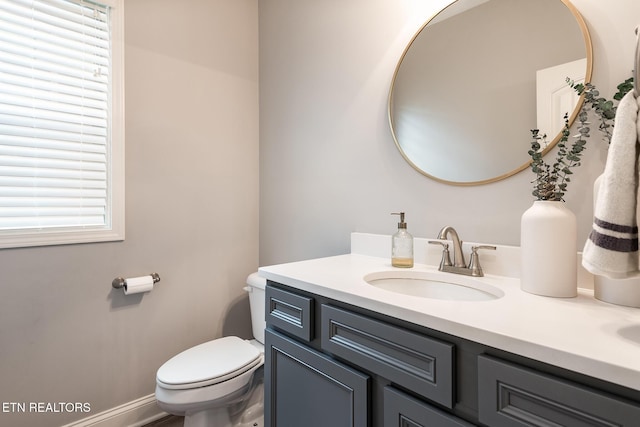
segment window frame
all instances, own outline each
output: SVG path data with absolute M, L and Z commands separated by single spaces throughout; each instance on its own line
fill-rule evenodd
M 103 226 L 78 226 L 31 229 L 0 230 L 0 249 L 25 247 L 120 241 L 125 240 L 125 133 L 124 48 L 124 0 L 97 0 L 96 2 L 110 7 L 111 27 L 111 90 L 110 103 L 111 113 L 109 149 L 107 153 L 108 177 L 108 193 L 107 200 L 111 202 L 107 208 L 107 224 Z

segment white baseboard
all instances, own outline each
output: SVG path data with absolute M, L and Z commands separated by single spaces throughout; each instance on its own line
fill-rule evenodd
M 157 407 L 156 402 L 155 395 L 151 394 L 108 410 L 63 426 L 64 427 L 121 427 L 125 426 L 132 427 L 140 427 L 168 415 L 168 414 Z

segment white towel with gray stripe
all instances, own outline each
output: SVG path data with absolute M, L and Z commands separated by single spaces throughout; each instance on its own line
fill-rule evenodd
M 582 265 L 591 273 L 614 278 L 623 278 L 638 274 L 639 261 L 638 242 L 637 207 L 638 187 L 639 183 L 638 152 L 640 140 L 639 98 L 631 91 L 623 97 L 617 108 L 614 128 L 602 181 L 595 204 L 593 228 L 583 250 Z

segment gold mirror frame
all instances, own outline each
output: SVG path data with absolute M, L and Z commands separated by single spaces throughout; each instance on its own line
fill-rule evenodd
M 466 0 L 456 0 L 435 14 L 427 20 L 411 39 L 401 56 L 396 67 L 391 84 L 388 99 L 388 117 L 391 130 L 394 141 L 403 158 L 415 169 L 422 174 L 436 181 L 447 184 L 459 186 L 470 186 L 491 183 L 505 179 L 529 167 L 531 161 L 529 160 L 509 171 L 490 178 L 473 181 L 456 181 L 441 178 L 423 170 L 413 162 L 402 147 L 399 141 L 394 124 L 395 122 L 393 112 L 394 89 L 399 71 L 407 54 L 425 28 L 437 18 L 441 14 L 452 6 Z M 579 27 L 584 43 L 586 58 L 585 82 L 590 82 L 591 80 L 593 65 L 593 53 L 591 39 L 588 29 L 584 20 L 577 9 L 567 0 L 558 0 L 570 11 Z M 569 117 L 569 125 L 572 125 L 580 111 L 584 101 L 583 97 L 581 96 Z M 543 155 L 547 153 L 557 144 L 561 137 L 561 131 L 551 140 L 543 151 Z M 527 141 L 528 129 L 523 129 L 523 141 L 522 149 L 525 154 L 527 149 L 526 143 Z M 543 27 L 540 31 L 544 31 Z M 537 0 L 530 0 L 534 2 Z

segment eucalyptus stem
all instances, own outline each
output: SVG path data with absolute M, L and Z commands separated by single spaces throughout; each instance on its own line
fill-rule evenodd
M 564 114 L 564 125 L 560 139 L 557 145 L 558 151 L 555 161 L 552 166 L 548 164 L 543 160 L 540 140 L 546 144 L 546 135 L 539 136 L 539 129 L 531 129 L 533 140 L 531 143 L 531 148 L 528 152 L 532 159 L 531 167 L 536 176 L 534 182 L 534 189 L 532 193 L 538 200 L 562 201 L 572 174 L 571 169 L 580 165 L 580 157 L 585 148 L 586 139 L 580 137 L 574 142 L 570 150 L 568 148 L 566 144 L 570 135 L 569 121 L 568 114 Z
M 557 145 L 558 149 L 555 161 L 551 166 L 544 161 L 542 154 L 542 143 L 546 145 L 546 135 L 540 135 L 538 128 L 531 130 L 532 136 L 531 148 L 528 152 L 532 160 L 530 167 L 537 177 L 531 182 L 535 185 L 532 194 L 539 200 L 563 201 L 568 185 L 571 181 L 572 169 L 579 166 L 582 153 L 586 148 L 586 143 L 591 134 L 588 119 L 589 111 L 594 111 L 599 121 L 598 130 L 604 134 L 604 138 L 610 145 L 617 106 L 613 100 L 608 100 L 600 96 L 599 92 L 593 84 L 589 83 L 584 84 L 575 82 L 567 78 L 567 83 L 580 95 L 584 95 L 584 102 L 578 117 L 578 134 L 573 136 L 575 140 L 570 149 L 566 145 L 570 135 L 568 112 L 564 116 L 564 127 L 559 141 Z M 629 78 L 617 86 L 618 91 L 612 99 L 619 101 L 628 92 L 633 89 L 633 78 Z
M 599 90 L 593 84 L 589 83 L 584 84 L 575 82 L 567 78 L 567 83 L 576 91 L 578 95 L 584 95 L 584 103 L 581 111 L 585 112 L 589 110 L 593 110 L 598 118 L 599 124 L 598 128 L 604 135 L 605 140 L 609 145 L 611 141 L 617 107 L 614 101 L 620 101 L 625 94 L 633 89 L 633 77 L 631 77 L 616 86 L 618 91 L 614 94 L 612 101 L 600 96 Z

